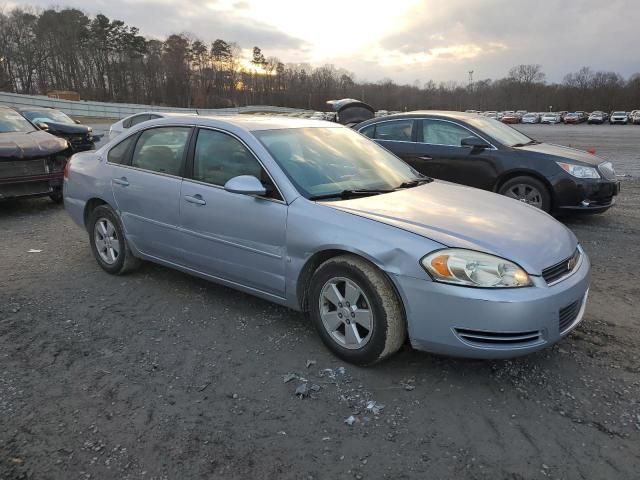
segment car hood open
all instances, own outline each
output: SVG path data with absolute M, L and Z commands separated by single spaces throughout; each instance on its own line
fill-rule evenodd
M 596 166 L 606 161 L 604 159 L 593 154 L 580 150 L 568 147 L 552 144 L 541 143 L 515 148 L 519 151 L 536 153 L 558 157 L 555 161 L 575 161 L 592 166 Z
M 52 135 L 43 131 L 35 131 L 31 132 L 12 132 L 0 133 L 0 160 L 30 158 L 39 157 L 54 154 L 65 150 L 68 146 L 67 141 Z
M 542 270 L 572 256 L 578 241 L 569 229 L 549 215 L 524 203 L 481 190 L 440 181 L 434 181 L 423 186 L 401 190 L 391 193 L 346 200 L 322 202 L 324 205 L 390 225 L 426 237 L 449 247 L 472 249 L 496 255 L 515 262 L 532 275 L 541 275 Z

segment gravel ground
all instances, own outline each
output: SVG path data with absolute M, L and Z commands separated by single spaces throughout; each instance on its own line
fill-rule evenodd
M 407 347 L 391 360 L 372 368 L 359 368 L 340 362 L 326 351 L 304 316 L 276 305 L 149 263 L 131 275 L 116 278 L 103 272 L 92 257 L 86 233 L 71 223 L 63 209 L 43 199 L 0 204 L 0 479 L 182 479 L 191 478 L 342 479 L 365 478 L 574 479 L 635 479 L 640 471 L 640 254 L 640 179 L 624 179 L 618 205 L 604 215 L 563 219 L 579 238 L 593 261 L 592 288 L 584 322 L 565 341 L 540 353 L 509 361 L 463 361 L 416 352 Z M 317 386 L 304 399 L 294 393 L 304 379 Z M 540 139 L 547 127 L 534 126 Z

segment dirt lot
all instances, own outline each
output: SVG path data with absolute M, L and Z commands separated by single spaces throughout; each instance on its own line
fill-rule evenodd
M 511 361 L 465 361 L 438 357 L 406 349 L 386 363 L 366 369 L 345 365 L 328 353 L 302 315 L 231 290 L 150 263 L 126 277 L 112 277 L 101 271 L 90 253 L 86 233 L 72 224 L 63 209 L 44 199 L 0 204 L 0 479 L 117 479 L 258 478 L 277 479 L 428 478 L 519 479 L 543 478 L 638 479 L 640 460 L 640 179 L 624 179 L 619 204 L 605 215 L 563 219 L 579 238 L 594 263 L 590 299 L 584 323 L 561 344 L 535 355 Z M 293 373 L 320 387 L 305 399 L 296 397 L 297 378 L 285 383 L 285 375 Z M 377 414 L 365 408 L 371 400 L 385 406 Z M 344 422 L 352 414 L 356 420 L 351 427 Z

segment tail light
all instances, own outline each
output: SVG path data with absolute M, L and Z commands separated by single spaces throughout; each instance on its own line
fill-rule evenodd
M 68 158 L 64 168 L 64 172 L 63 175 L 65 179 L 68 179 L 68 175 L 71 163 L 72 156 L 71 158 Z

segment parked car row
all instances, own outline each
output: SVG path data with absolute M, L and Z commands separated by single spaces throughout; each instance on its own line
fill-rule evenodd
M 38 107 L 30 107 L 16 108 L 0 106 L 0 200 L 29 197 L 49 196 L 54 202 L 62 202 L 62 184 L 63 172 L 68 158 L 74 153 L 96 148 L 94 142 L 98 137 L 94 136 L 91 127 L 82 125 L 57 109 Z
M 89 244 L 99 266 L 110 274 L 123 274 L 145 259 L 231 287 L 308 314 L 324 344 L 340 358 L 358 364 L 370 364 L 394 354 L 408 338 L 414 348 L 442 354 L 481 358 L 513 357 L 542 349 L 562 339 L 581 322 L 586 306 L 591 262 L 571 231 L 540 209 L 568 208 L 594 212 L 611 206 L 618 186 L 609 163 L 578 151 L 542 144 L 493 119 L 450 112 L 417 112 L 375 118 L 371 108 L 370 119 L 351 128 L 323 121 L 271 117 L 239 116 L 227 118 L 170 116 L 138 123 L 97 151 L 74 154 L 64 174 L 64 205 L 71 218 L 88 233 Z M 369 110 L 359 101 L 351 112 L 340 103 L 337 118 L 348 124 Z M 431 178 L 449 179 L 495 191 L 496 179 L 500 195 Z
M 502 111 L 488 111 L 482 112 L 474 110 L 468 110 L 464 113 L 470 113 L 490 118 L 496 119 L 508 124 L 524 123 L 529 124 L 543 123 L 550 124 L 557 124 L 561 123 L 570 124 L 577 124 L 586 122 L 589 124 L 602 124 L 608 122 L 611 124 L 628 124 L 626 123 L 640 124 L 640 110 L 634 110 L 630 112 L 618 111 L 607 113 L 603 111 L 594 111 L 590 113 L 583 111 L 567 112 L 569 111 L 551 112 Z

